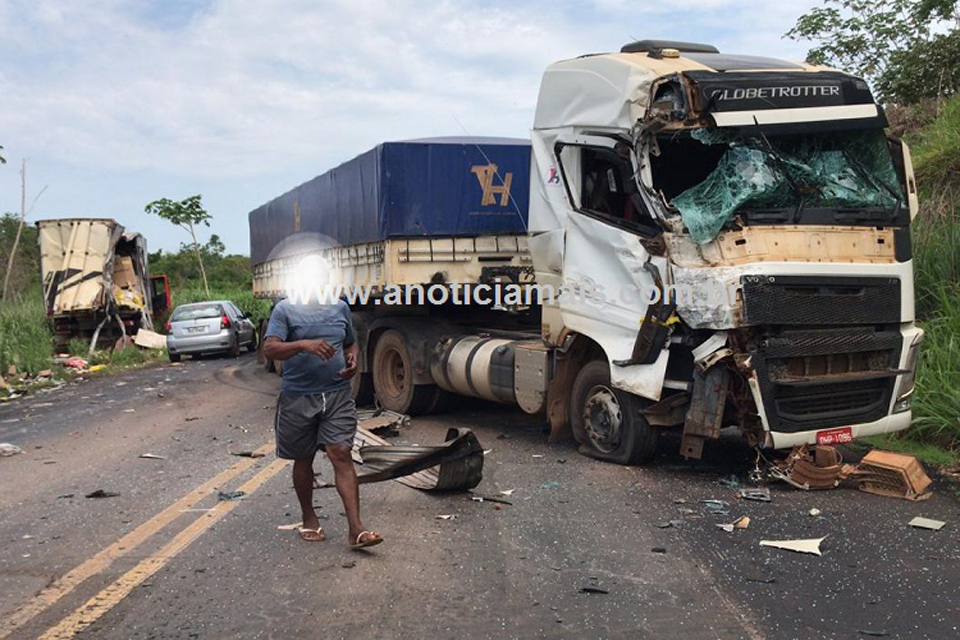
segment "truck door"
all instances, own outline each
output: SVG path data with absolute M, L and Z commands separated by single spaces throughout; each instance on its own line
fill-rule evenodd
M 657 302 L 663 294 L 660 282 L 668 279 L 666 260 L 650 255 L 644 244 L 655 240 L 660 231 L 639 195 L 634 176 L 633 152 L 624 141 L 600 136 L 579 136 L 556 145 L 555 151 L 567 192 L 570 209 L 566 218 L 563 278 L 566 290 L 559 300 L 565 326 L 590 337 L 602 346 L 611 365 L 611 381 L 614 386 L 651 399 L 659 399 L 666 363 L 666 351 L 656 355 L 653 364 L 630 364 L 639 329 L 651 300 Z

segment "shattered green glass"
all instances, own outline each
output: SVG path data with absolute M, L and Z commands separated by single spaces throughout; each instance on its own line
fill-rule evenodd
M 691 132 L 691 137 L 705 145 L 726 145 L 730 147 L 704 181 L 673 198 L 671 204 L 679 210 L 685 225 L 698 245 L 710 242 L 739 209 L 896 207 L 903 198 L 885 138 L 881 132 L 863 132 L 798 136 L 780 136 L 768 141 L 751 137 L 737 137 L 721 131 L 702 129 Z

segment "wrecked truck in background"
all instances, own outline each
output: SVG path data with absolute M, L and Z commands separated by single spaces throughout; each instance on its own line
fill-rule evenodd
M 390 170 L 379 184 L 374 162 L 368 179 L 343 179 L 350 162 L 250 213 L 255 293 L 276 298 L 283 261 L 268 252 L 302 233 L 324 233 L 340 244 L 325 251 L 341 282 L 373 286 L 370 300 L 351 301 L 362 351 L 361 370 L 355 389 L 362 399 L 372 388 L 385 408 L 402 412 L 430 412 L 453 393 L 518 404 L 525 412 L 545 414 L 554 438 L 572 435 L 587 455 L 625 464 L 652 458 L 661 429 L 682 430 L 681 454 L 699 459 L 706 440 L 719 437 L 721 427 L 737 426 L 752 444 L 769 447 L 835 444 L 908 427 L 921 330 L 915 326 L 910 225 L 919 205 L 909 153 L 904 144 L 885 136 L 886 117 L 861 79 L 823 67 L 766 58 L 723 54 L 710 45 L 646 40 L 625 45 L 619 53 L 590 55 L 552 64 L 543 77 L 532 131 L 529 200 L 510 193 L 521 173 L 480 141 L 459 140 L 461 160 L 448 160 L 435 170 L 410 171 L 410 177 L 459 194 L 449 206 L 442 197 L 408 200 L 390 195 Z M 527 307 L 508 303 L 466 307 L 447 304 L 383 305 L 378 297 L 391 284 L 500 287 L 532 281 L 563 293 Z M 367 229 L 400 229 L 358 242 L 341 233 L 357 222 L 350 206 L 387 194 Z M 455 220 L 485 220 L 482 230 Z M 323 192 L 310 192 L 317 180 L 326 185 Z M 390 215 L 410 224 L 392 226 Z M 431 215 L 445 225 L 430 226 Z
M 124 335 L 135 335 L 140 328 L 152 329 L 154 314 L 162 314 L 170 305 L 170 295 L 166 276 L 149 277 L 146 240 L 141 234 L 124 232 L 124 227 L 111 219 L 73 219 L 42 220 L 37 222 L 41 261 L 41 284 L 47 315 L 52 318 L 56 345 L 62 347 L 74 338 L 108 345 Z

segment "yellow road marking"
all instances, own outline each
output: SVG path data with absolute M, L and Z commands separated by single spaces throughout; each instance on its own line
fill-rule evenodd
M 183 510 L 191 508 L 216 489 L 255 465 L 258 460 L 249 458 L 240 461 L 196 488 L 179 500 L 154 516 L 149 520 L 79 565 L 59 579 L 39 592 L 35 597 L 23 605 L 0 624 L 0 640 L 4 639 L 72 591 L 80 584 L 92 576 L 103 571 L 115 560 L 125 555 L 181 515 Z M 265 455 L 271 451 L 274 445 L 268 443 L 255 451 Z
M 155 554 L 147 557 L 113 583 L 109 585 L 56 625 L 45 632 L 38 640 L 63 640 L 71 638 L 84 629 L 92 624 L 128 596 L 134 588 L 153 575 L 181 551 L 193 542 L 210 527 L 239 505 L 240 501 L 224 502 L 218 509 L 197 519 L 177 535 Z M 278 458 L 237 489 L 249 495 L 284 468 L 288 462 Z

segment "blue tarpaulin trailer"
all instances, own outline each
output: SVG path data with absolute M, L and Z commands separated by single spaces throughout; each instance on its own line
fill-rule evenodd
M 473 237 L 496 234 L 525 234 L 527 226 L 530 173 L 530 142 L 523 139 L 475 137 L 450 137 L 384 143 L 334 168 L 255 209 L 249 215 L 251 262 L 255 265 L 266 262 L 277 247 L 290 237 L 300 233 L 317 233 L 329 237 L 341 246 L 368 243 L 397 238 Z

